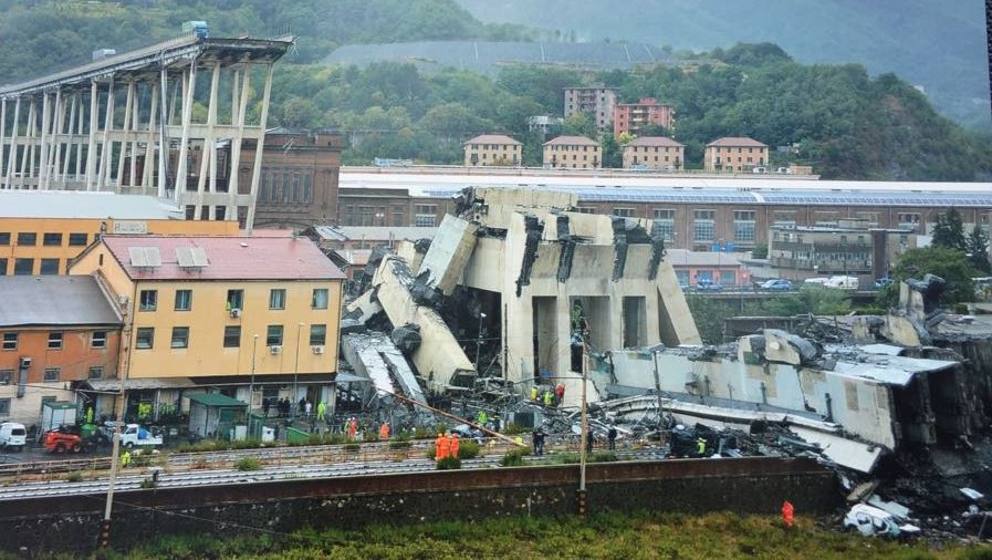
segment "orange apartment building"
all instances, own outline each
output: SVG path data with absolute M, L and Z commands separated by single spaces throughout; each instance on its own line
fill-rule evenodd
M 622 134 L 627 133 L 637 136 L 643 127 L 651 124 L 663 127 L 667 130 L 671 130 L 674 125 L 675 110 L 672 105 L 659 103 L 655 98 L 642 98 L 637 103 L 623 104 L 617 104 L 614 109 L 613 125 L 615 137 L 619 138 Z
M 46 401 L 76 402 L 75 383 L 88 380 L 109 379 L 116 377 L 122 319 L 95 278 L 84 276 L 48 276 L 44 277 L 0 277 L 0 295 L 4 299 L 0 309 L 0 421 L 15 421 L 29 426 L 40 423 L 42 407 Z
M 684 145 L 670 138 L 660 137 L 639 137 L 630 142 L 623 147 L 623 167 L 628 168 L 677 171 L 682 169 L 684 162 Z
M 13 275 L 66 275 L 69 263 L 102 234 L 147 235 L 186 235 L 221 236 L 238 235 L 239 230 L 237 221 L 186 221 L 179 209 L 150 196 L 117 194 L 102 192 L 0 190 L 0 276 Z
M 766 167 L 769 163 L 769 149 L 768 145 L 748 137 L 722 137 L 708 144 L 705 149 L 704 158 L 704 170 L 711 172 L 749 173 L 754 171 L 758 168 Z

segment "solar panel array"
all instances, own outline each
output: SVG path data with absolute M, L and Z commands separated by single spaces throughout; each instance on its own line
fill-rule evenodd
M 727 204 L 788 206 L 838 206 L 949 207 L 967 207 L 992 208 L 992 193 L 966 192 L 904 192 L 805 190 L 754 190 L 748 191 L 732 189 L 706 188 L 668 188 L 576 187 L 554 185 L 546 187 L 529 187 L 542 189 L 575 193 L 581 202 Z M 460 188 L 424 188 L 419 192 L 420 196 L 431 198 L 450 198 L 459 194 Z M 529 188 L 516 186 L 506 188 Z

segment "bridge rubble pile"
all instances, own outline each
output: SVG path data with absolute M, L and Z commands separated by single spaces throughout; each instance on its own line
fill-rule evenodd
M 461 196 L 459 216 L 446 216 L 432 242 L 399 242 L 394 252 L 375 251 L 360 295 L 346 306 L 343 354 L 354 372 L 371 380 L 368 401 L 379 415 L 394 415 L 401 408 L 404 421 L 424 425 L 436 417 L 416 412 L 418 402 L 470 419 L 487 418 L 492 429 L 539 427 L 554 439 L 577 440 L 584 369 L 591 432 L 599 447 L 614 430 L 619 440 L 657 447 L 669 456 L 698 457 L 757 455 L 814 457 L 835 469 L 853 501 L 880 507 L 903 521 L 911 515 L 893 503 L 911 508 L 923 526 L 955 532 L 972 522 L 950 513 L 968 512 L 970 520 L 980 520 L 984 505 L 975 496 L 992 492 L 992 448 L 985 435 L 992 411 L 992 321 L 947 314 L 938 305 L 943 282 L 934 276 L 901 285 L 900 305 L 885 315 L 810 318 L 801 335 L 766 327 L 722 346 L 703 346 L 671 266 L 664 258 L 663 235 L 652 221 L 576 213 L 574 194 L 522 189 L 468 189 Z

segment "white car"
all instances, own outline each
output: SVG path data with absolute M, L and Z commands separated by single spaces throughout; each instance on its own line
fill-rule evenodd
M 883 536 L 896 537 L 904 533 L 910 534 L 920 532 L 919 528 L 910 524 L 899 525 L 893 515 L 881 509 L 864 504 L 855 504 L 845 517 L 843 524 L 845 528 L 853 528 L 865 536 Z
M 26 430 L 24 425 L 19 423 L 8 422 L 0 424 L 0 448 L 5 449 L 11 449 L 17 452 L 21 452 L 26 444 Z

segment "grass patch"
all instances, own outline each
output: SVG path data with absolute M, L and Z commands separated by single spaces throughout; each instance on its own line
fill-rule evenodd
M 304 528 L 288 537 L 215 534 L 209 526 L 200 534 L 155 538 L 121 555 L 121 559 L 133 560 L 157 558 L 275 559 L 343 558 L 422 558 L 459 560 L 465 558 L 511 558 L 518 560 L 545 558 L 580 558 L 587 559 L 642 558 L 727 560 L 740 558 L 849 560 L 856 557 L 889 560 L 992 560 L 992 547 L 966 547 L 950 542 L 930 549 L 925 542 L 905 543 L 886 539 L 864 538 L 856 534 L 825 530 L 813 519 L 798 517 L 796 528 L 785 530 L 778 516 L 742 516 L 725 512 L 698 516 L 652 512 L 592 513 L 589 519 L 515 516 L 468 521 L 443 521 L 402 525 L 386 523 L 355 531 Z
M 436 462 L 436 466 L 437 470 L 452 470 L 461 468 L 461 460 L 455 457 L 447 457 Z
M 261 469 L 262 465 L 260 461 L 256 458 L 252 457 L 246 457 L 241 459 L 235 463 L 235 468 L 240 471 L 256 471 Z
M 74 483 L 81 482 L 83 479 L 82 473 L 78 471 L 74 471 L 67 474 L 66 480 L 67 482 Z

